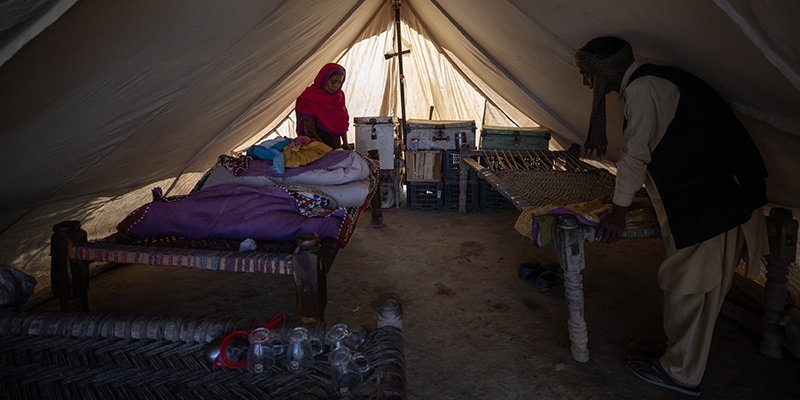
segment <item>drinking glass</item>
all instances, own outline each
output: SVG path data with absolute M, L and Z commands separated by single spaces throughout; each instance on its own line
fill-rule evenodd
M 331 351 L 328 358 L 331 370 L 330 372 L 332 385 L 334 392 L 343 397 L 350 397 L 356 391 L 363 381 L 363 373 L 369 371 L 369 364 L 366 358 L 362 354 L 354 352 L 347 347 L 343 346 Z
M 344 346 L 354 349 L 364 341 L 364 337 L 361 332 L 352 330 L 345 324 L 341 323 L 335 325 L 329 329 L 326 335 L 327 342 L 329 343 L 331 351 Z
M 282 353 L 282 346 L 278 343 L 279 339 L 266 328 L 256 328 L 248 335 L 249 345 L 247 355 L 247 369 L 252 372 L 256 373 L 260 373 L 265 371 L 272 367 L 275 363 L 275 355 Z
M 324 348 L 320 340 L 314 337 L 310 337 L 306 328 L 302 327 L 298 327 L 291 330 L 287 335 L 286 356 L 288 370 L 292 372 L 301 372 L 306 370 L 314 364 L 314 357 L 322 352 Z

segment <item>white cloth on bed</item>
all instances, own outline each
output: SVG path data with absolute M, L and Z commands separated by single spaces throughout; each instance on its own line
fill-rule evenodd
M 311 170 L 295 176 L 279 177 L 257 176 L 237 176 L 223 166 L 214 166 L 202 187 L 206 188 L 222 184 L 238 184 L 253 187 L 275 186 L 282 185 L 301 185 L 321 192 L 326 194 L 336 201 L 339 207 L 357 207 L 363 204 L 365 198 L 369 193 L 369 180 L 367 179 L 371 172 L 366 160 L 357 153 L 353 152 L 344 162 L 339 163 L 336 167 L 327 169 Z

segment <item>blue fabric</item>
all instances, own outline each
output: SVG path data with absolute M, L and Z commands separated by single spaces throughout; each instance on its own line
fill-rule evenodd
M 283 174 L 285 170 L 285 165 L 284 156 L 283 152 L 281 152 L 276 155 L 272 161 L 273 161 L 272 166 L 271 168 L 280 174 Z
M 274 139 L 265 141 L 257 145 L 254 145 L 248 148 L 246 152 L 247 156 L 255 160 L 273 160 L 280 154 L 282 159 L 282 153 L 285 148 L 290 142 L 289 138 L 281 137 Z

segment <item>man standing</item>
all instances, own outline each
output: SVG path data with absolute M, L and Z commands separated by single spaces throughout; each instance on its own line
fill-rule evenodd
M 760 257 L 768 252 L 764 207 L 766 203 L 766 166 L 748 132 L 724 100 L 708 85 L 697 77 L 677 69 L 636 62 L 630 44 L 616 37 L 599 37 L 590 41 L 576 53 L 575 58 L 585 84 L 594 90 L 589 134 L 584 145 L 587 150 L 603 154 L 606 146 L 605 96 L 612 91 L 617 91 L 624 111 L 623 147 L 619 160 L 612 211 L 602 219 L 596 234 L 602 243 L 617 242 L 625 228 L 625 215 L 636 191 L 645 185 L 657 214 L 667 254 L 658 271 L 659 286 L 664 293 L 664 328 L 667 339 L 665 344 L 635 341 L 628 346 L 646 358 L 629 357 L 625 363 L 631 371 L 645 381 L 686 394 L 697 396 L 706 365 L 715 321 L 731 284 L 734 271 L 746 251 L 747 275 L 758 273 L 760 266 Z

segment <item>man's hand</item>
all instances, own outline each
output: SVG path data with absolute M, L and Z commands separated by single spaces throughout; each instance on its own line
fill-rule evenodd
M 602 243 L 609 244 L 617 242 L 621 237 L 626 225 L 626 221 L 625 217 L 628 209 L 628 207 L 622 207 L 614 204 L 610 213 L 602 219 L 596 230 L 596 240 L 598 240 Z

